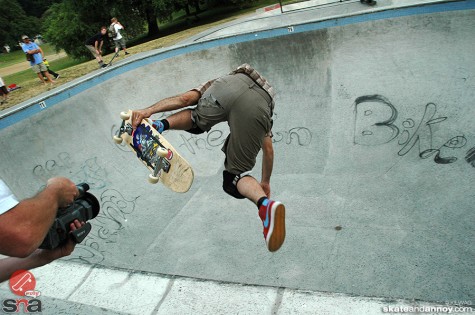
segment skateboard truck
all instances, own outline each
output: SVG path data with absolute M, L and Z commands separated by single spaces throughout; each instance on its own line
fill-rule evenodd
M 122 134 L 126 133 L 130 136 L 132 135 L 133 129 L 131 125 L 129 124 L 126 125 L 126 120 L 129 119 L 129 115 L 127 113 L 123 112 L 122 111 L 120 116 L 122 120 L 122 123 L 117 135 L 114 135 L 113 138 L 114 142 L 118 144 L 121 144 L 123 140 L 122 135 Z
M 170 164 L 165 158 L 168 154 L 168 150 L 162 146 L 158 138 L 153 137 L 158 145 L 154 153 L 152 147 L 147 148 L 143 151 L 141 155 L 141 159 L 149 165 L 151 166 L 155 164 L 153 174 L 149 174 L 149 182 L 154 184 L 159 181 L 159 174 L 161 170 L 162 170 L 168 173 L 170 169 Z M 130 117 L 129 113 L 121 112 L 120 116 L 122 120 L 122 123 L 117 135 L 113 135 L 114 143 L 121 144 L 123 140 L 122 136 L 125 132 L 130 136 L 132 136 L 133 130 L 132 126 L 128 122 L 126 125 L 126 122 Z M 145 159 L 142 157 L 150 155 L 151 152 L 153 156 L 152 159 Z
M 149 182 L 154 184 L 158 182 L 159 178 L 159 174 L 161 170 L 166 171 L 164 172 L 168 173 L 170 169 L 170 163 L 164 158 L 167 156 L 168 152 L 165 148 L 161 147 L 160 146 L 157 150 L 156 155 L 153 159 L 152 161 L 155 165 L 154 169 L 153 174 L 149 174 Z

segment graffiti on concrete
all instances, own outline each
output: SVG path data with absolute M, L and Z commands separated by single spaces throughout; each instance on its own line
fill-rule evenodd
M 278 143 L 282 142 L 288 145 L 295 144 L 299 146 L 306 146 L 310 145 L 312 138 L 312 133 L 308 128 L 304 127 L 294 127 L 287 131 L 282 131 L 284 132 L 278 131 L 274 132 L 273 143 Z
M 187 133 L 180 133 L 180 137 L 181 141 L 178 145 L 179 148 L 183 148 L 187 150 L 192 154 L 196 154 L 196 151 L 201 150 L 211 150 L 214 148 L 222 146 L 227 136 L 224 131 L 216 129 L 209 132 L 205 134 L 198 135 Z
M 438 164 L 448 164 L 456 162 L 458 158 L 451 155 L 451 150 L 461 149 L 465 147 L 467 143 L 467 138 L 463 135 L 459 135 L 453 136 L 447 140 L 443 144 L 438 146 L 434 144 L 434 136 L 433 127 L 446 121 L 448 118 L 444 116 L 437 116 L 437 106 L 434 102 L 426 104 L 422 118 L 418 122 L 411 118 L 407 119 L 402 122 L 402 129 L 394 124 L 399 114 L 396 108 L 386 97 L 379 95 L 369 95 L 358 97 L 355 102 L 354 137 L 354 144 L 372 146 L 386 144 L 398 138 L 397 142 L 401 147 L 397 155 L 404 156 L 412 150 L 417 149 L 420 158 L 425 159 L 433 157 L 434 162 Z M 467 155 L 466 162 L 473 162 L 472 148 Z
M 33 167 L 32 173 L 43 182 L 45 182 L 49 179 L 56 176 L 66 176 L 76 183 L 87 182 L 92 189 L 101 189 L 106 187 L 107 183 L 107 173 L 106 169 L 98 164 L 97 157 L 88 158 L 77 167 L 76 168 L 70 154 L 66 152 L 59 152 L 56 157 L 46 161 Z
M 192 154 L 197 154 L 198 151 L 219 149 L 225 142 L 229 132 L 218 129 L 213 129 L 208 132 L 198 135 L 185 132 L 179 132 L 180 141 L 176 143 L 170 140 L 174 147 L 179 149 L 179 151 L 185 150 Z M 312 132 L 307 127 L 293 127 L 288 130 L 282 131 L 277 131 L 273 130 L 273 143 L 279 143 L 289 145 L 306 146 L 310 145 L 312 138 Z M 111 128 L 110 139 L 117 134 L 120 126 L 115 124 Z M 114 145 L 121 151 L 128 151 L 130 150 L 125 143 L 117 144 Z M 159 117 L 154 117 L 154 119 L 160 119 L 167 116 L 162 112 Z M 165 131 L 163 136 L 167 137 L 167 132 L 175 132 L 173 131 Z
M 475 147 L 473 148 L 471 148 L 467 153 L 465 159 L 472 167 L 475 167 Z
M 77 245 L 75 251 L 65 260 L 84 262 L 94 264 L 102 262 L 106 257 L 108 245 L 116 244 L 119 233 L 127 227 L 127 217 L 134 212 L 136 205 L 136 201 L 139 197 L 135 197 L 128 199 L 120 192 L 114 189 L 106 189 L 98 199 L 101 205 L 101 209 L 96 218 L 90 221 L 92 225 L 92 229 L 90 233 L 82 243 Z
M 34 166 L 32 171 L 34 175 L 44 181 L 45 181 L 52 177 L 57 176 L 62 173 L 66 170 L 70 170 L 72 166 L 72 163 L 70 154 L 66 152 L 60 152 L 55 158 L 48 160 L 41 164 Z

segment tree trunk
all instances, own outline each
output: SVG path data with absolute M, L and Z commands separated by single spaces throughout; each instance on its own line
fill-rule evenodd
M 151 37 L 157 37 L 159 33 L 159 29 L 157 19 L 157 17 L 153 9 L 149 8 L 147 8 L 145 14 L 146 12 L 146 16 L 148 27 L 148 36 Z

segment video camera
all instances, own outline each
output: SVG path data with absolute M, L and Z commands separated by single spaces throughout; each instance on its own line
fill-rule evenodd
M 82 183 L 77 185 L 79 192 L 79 196 L 74 200 L 73 204 L 65 208 L 58 209 L 56 218 L 48 233 L 39 248 L 46 249 L 53 249 L 67 242 L 68 238 L 70 237 L 77 243 L 82 242 L 92 228 L 90 223 L 88 222 L 82 227 L 71 232 L 70 224 L 76 219 L 81 222 L 85 222 L 96 217 L 98 215 L 100 208 L 99 202 L 95 196 L 87 192 L 90 188 L 88 184 Z

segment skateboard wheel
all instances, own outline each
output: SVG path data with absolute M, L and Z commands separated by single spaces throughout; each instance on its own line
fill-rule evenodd
M 159 181 L 159 177 L 154 176 L 151 174 L 149 174 L 149 176 L 148 181 L 153 184 L 155 184 Z
M 113 139 L 116 144 L 121 144 L 123 140 L 122 138 L 116 135 L 112 137 L 114 138 Z
M 120 115 L 121 119 L 124 120 L 128 120 L 130 117 L 129 113 L 125 112 L 121 112 Z
M 157 150 L 157 155 L 161 157 L 166 157 L 168 154 L 168 150 L 162 147 L 159 147 Z

